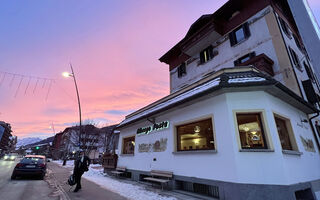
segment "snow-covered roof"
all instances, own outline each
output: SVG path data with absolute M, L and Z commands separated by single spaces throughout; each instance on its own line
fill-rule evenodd
M 246 86 L 274 85 L 277 89 L 273 88 L 274 92 L 283 92 L 287 93 L 290 97 L 296 99 L 295 103 L 301 104 L 310 112 L 317 110 L 313 106 L 287 88 L 279 82 L 268 76 L 264 74 L 252 67 L 246 67 L 248 68 L 228 69 L 224 69 L 209 77 L 204 81 L 197 82 L 191 85 L 181 92 L 174 93 L 167 96 L 127 116 L 118 126 L 119 128 L 144 118 L 150 117 L 155 114 L 171 108 L 177 105 L 185 102 L 200 96 L 208 94 L 215 89 L 226 87 L 239 89 L 237 87 Z M 272 95 L 278 95 L 277 93 Z
M 220 76 L 216 77 L 206 82 L 199 85 L 198 86 L 195 82 L 196 87 L 191 87 L 191 89 L 184 92 L 178 95 L 171 94 L 166 97 L 167 99 L 168 98 L 166 101 L 161 102 L 149 108 L 145 107 L 148 109 L 142 108 L 141 110 L 143 111 L 139 112 L 139 111 L 132 115 L 128 115 L 125 120 L 124 120 L 119 124 L 119 128 L 127 124 L 137 120 L 146 116 L 157 112 L 178 103 L 186 100 L 187 99 L 209 90 L 219 85 L 220 83 Z M 246 76 L 245 77 L 241 76 L 231 76 L 229 80 L 228 78 L 228 83 L 231 84 L 240 83 L 257 82 L 266 81 L 266 79 L 262 77 L 256 76 L 254 76 L 246 74 Z M 169 98 L 170 96 L 174 96 L 171 98 Z
M 120 123 L 120 127 L 121 126 L 139 118 L 143 117 L 149 114 L 157 111 L 164 108 L 169 106 L 175 103 L 177 103 L 181 101 L 198 93 L 203 92 L 209 89 L 218 85 L 219 85 L 220 81 L 220 78 L 215 78 L 217 79 L 214 79 L 205 84 L 199 86 L 190 90 L 175 97 L 168 100 L 153 107 L 138 114 L 126 119 Z

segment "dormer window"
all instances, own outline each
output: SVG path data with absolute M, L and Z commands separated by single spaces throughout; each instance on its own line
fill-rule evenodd
M 214 57 L 213 48 L 211 45 L 205 49 L 204 50 L 200 52 L 200 64 L 206 63 L 207 62 L 213 58 Z
M 229 37 L 231 46 L 233 46 L 241 42 L 250 37 L 250 32 L 248 23 L 247 22 L 245 23 L 230 33 L 229 32 Z
M 185 75 L 186 75 L 186 65 L 187 64 L 183 63 L 178 67 L 177 72 L 178 70 L 178 78 L 180 78 Z

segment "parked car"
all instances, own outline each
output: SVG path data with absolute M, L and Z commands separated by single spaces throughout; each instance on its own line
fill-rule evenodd
M 41 155 L 27 155 L 16 165 L 12 173 L 11 179 L 14 179 L 19 176 L 27 175 L 32 176 L 36 176 L 42 179 L 43 179 L 46 173 L 46 168 L 47 166 L 46 161 L 46 157 Z
M 3 158 L 5 161 L 15 161 L 15 160 L 17 156 L 16 154 L 5 154 Z

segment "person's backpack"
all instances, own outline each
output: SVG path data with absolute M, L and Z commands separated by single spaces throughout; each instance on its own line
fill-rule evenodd
M 68 180 L 67 183 L 71 186 L 75 185 L 76 183 L 75 178 L 73 173 L 72 175 L 70 175 Z

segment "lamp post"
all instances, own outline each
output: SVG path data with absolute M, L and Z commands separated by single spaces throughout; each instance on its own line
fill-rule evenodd
M 79 126 L 79 151 L 81 147 L 81 139 L 82 127 L 81 110 L 80 99 L 79 95 L 78 88 L 75 75 L 73 69 L 72 65 L 70 62 L 71 73 L 67 72 L 63 72 L 62 75 L 65 77 L 73 77 L 74 82 L 76 90 L 77 98 L 78 102 L 79 114 L 79 123 L 80 121 Z

